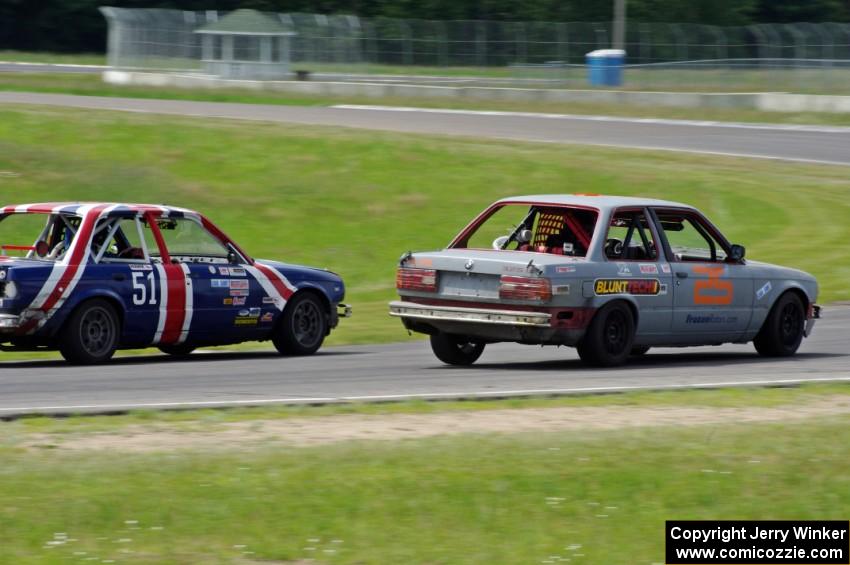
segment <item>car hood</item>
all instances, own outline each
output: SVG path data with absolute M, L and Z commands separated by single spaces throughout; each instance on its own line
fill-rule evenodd
M 778 278 L 791 279 L 805 281 L 816 282 L 816 278 L 811 274 L 801 270 L 777 265 L 758 261 L 747 260 L 747 265 L 756 271 L 756 276 L 760 276 L 764 278 Z
M 341 282 L 341 277 L 337 274 L 328 270 L 319 268 L 262 259 L 257 259 L 256 261 L 273 268 L 277 270 L 293 282 L 303 281 L 310 281 L 317 282 L 321 281 L 332 282 Z

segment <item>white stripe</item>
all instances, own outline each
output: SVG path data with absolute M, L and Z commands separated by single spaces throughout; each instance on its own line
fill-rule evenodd
M 0 407 L 0 412 L 9 413 L 44 412 L 62 412 L 80 410 L 123 410 L 149 408 L 166 408 L 263 405 L 278 404 L 307 404 L 392 401 L 412 399 L 465 399 L 583 394 L 640 391 L 698 389 L 709 389 L 731 387 L 790 385 L 823 382 L 850 382 L 850 377 L 825 377 L 815 378 L 716 382 L 685 384 L 630 386 L 586 387 L 551 389 L 529 389 L 486 391 L 459 391 L 405 394 L 315 397 L 293 397 L 206 401 L 131 403 L 13 407 Z
M 846 134 L 850 132 L 850 127 L 757 123 L 698 120 L 651 118 L 634 118 L 613 116 L 564 114 L 509 111 L 498 111 L 403 107 L 372 105 L 355 105 L 341 104 L 330 106 L 336 109 L 394 112 L 405 112 L 483 116 L 517 117 L 601 122 L 647 124 L 694 127 L 711 127 L 736 129 Z
M 193 301 L 194 295 L 193 284 L 189 267 L 185 264 L 181 264 L 181 267 L 184 273 L 185 285 L 185 300 L 184 321 L 181 333 L 177 343 L 178 344 L 184 343 L 188 337 L 192 319 L 193 317 Z
M 272 271 L 275 276 L 293 293 L 299 290 L 289 282 L 287 278 L 280 273 L 276 268 L 270 265 L 267 265 L 258 261 L 255 261 L 255 264 L 259 264 L 263 266 Z
M 166 274 L 163 266 L 159 263 L 153 263 L 159 277 L 160 292 L 159 311 L 159 316 L 156 329 L 152 344 L 158 344 L 160 343 L 167 315 L 168 297 L 168 283 Z
M 255 267 L 246 265 L 244 268 L 261 286 L 267 295 L 274 299 L 274 303 L 278 310 L 283 310 L 284 307 L 287 301 L 280 293 L 266 276 L 260 270 Z

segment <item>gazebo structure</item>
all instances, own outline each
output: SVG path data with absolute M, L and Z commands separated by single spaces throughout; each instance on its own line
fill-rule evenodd
M 297 35 L 278 20 L 252 9 L 238 9 L 217 21 L 206 25 L 194 31 L 202 36 L 202 62 L 204 71 L 209 74 L 232 79 L 281 79 L 289 77 L 290 49 L 290 37 Z

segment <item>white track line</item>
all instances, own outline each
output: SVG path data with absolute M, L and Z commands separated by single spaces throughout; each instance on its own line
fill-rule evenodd
M 372 402 L 426 399 L 480 399 L 489 398 L 612 393 L 617 392 L 705 389 L 731 387 L 796 385 L 800 384 L 826 382 L 850 382 L 850 377 L 825 377 L 805 379 L 785 379 L 717 382 L 661 385 L 588 387 L 553 389 L 530 389 L 487 391 L 467 391 L 403 394 L 326 397 L 289 397 L 270 399 L 138 403 L 114 404 L 66 405 L 15 407 L 0 407 L 0 413 L 10 415 L 34 413 L 69 413 L 77 411 L 99 412 L 121 411 L 139 409 L 168 409 L 185 408 L 253 406 L 280 404 L 321 404 L 359 402 Z
M 0 65 L 30 66 L 52 68 L 62 68 L 60 67 L 76 68 L 107 69 L 108 67 L 104 65 L 83 64 L 63 63 L 30 62 L 12 61 L 0 61 Z
M 712 127 L 738 129 L 822 133 L 850 134 L 850 127 L 782 124 L 735 122 L 696 120 L 648 118 L 636 118 L 612 116 L 588 115 L 503 111 L 449 109 L 371 105 L 359 105 L 339 104 L 330 107 L 338 109 L 379 111 L 392 112 L 404 112 L 469 115 L 536 118 L 545 119 L 577 120 L 582 121 L 645 124 L 698 127 Z

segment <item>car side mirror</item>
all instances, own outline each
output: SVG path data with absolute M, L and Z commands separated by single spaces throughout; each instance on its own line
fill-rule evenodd
M 737 262 L 743 260 L 745 256 L 745 247 L 741 245 L 733 244 L 730 250 L 730 259 Z
M 232 264 L 238 264 L 238 258 L 237 254 L 233 251 L 232 250 L 228 252 L 227 258 L 229 263 Z

